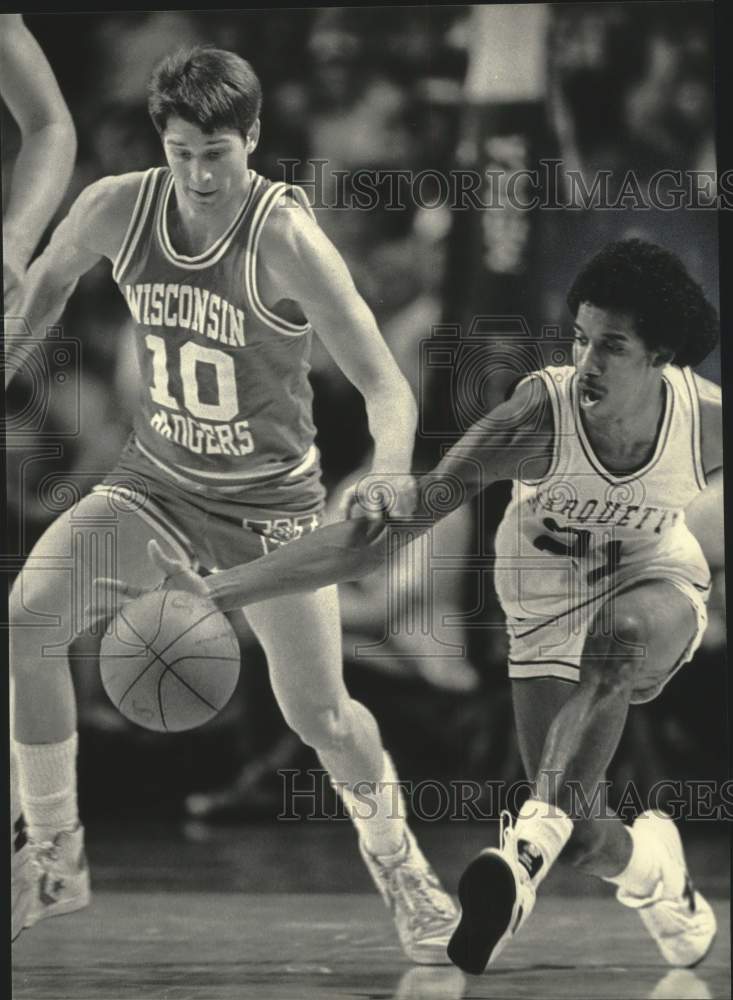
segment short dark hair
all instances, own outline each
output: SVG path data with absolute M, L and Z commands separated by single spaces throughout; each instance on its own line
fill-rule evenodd
M 599 308 L 629 314 L 634 320 L 636 331 L 649 350 L 666 349 L 674 353 L 673 363 L 679 366 L 698 365 L 716 345 L 719 335 L 719 323 L 716 311 L 707 299 L 700 285 L 690 276 L 681 260 L 674 254 L 655 244 L 634 238 L 608 244 L 581 269 L 567 295 L 567 305 L 575 317 L 581 303 L 588 303 Z
M 175 115 L 209 133 L 222 128 L 238 130 L 244 139 L 260 114 L 262 95 L 259 79 L 248 62 L 233 52 L 208 46 L 197 46 L 190 49 L 183 49 L 164 59 L 154 68 L 148 87 L 148 110 L 158 133 L 163 134 L 170 116 Z

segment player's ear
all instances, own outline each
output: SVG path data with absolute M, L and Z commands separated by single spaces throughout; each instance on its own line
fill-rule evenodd
M 674 361 L 675 354 L 672 350 L 665 348 L 659 348 L 651 352 L 652 362 L 652 366 L 660 368 L 664 367 Z
M 253 152 L 256 148 L 260 137 L 260 120 L 258 117 L 248 131 L 246 143 L 247 151 L 249 153 Z

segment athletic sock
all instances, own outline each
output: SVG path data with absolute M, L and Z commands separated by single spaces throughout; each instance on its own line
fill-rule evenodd
M 632 852 L 627 866 L 617 875 L 603 878 L 604 880 L 617 886 L 626 895 L 638 898 L 645 898 L 651 896 L 661 876 L 661 871 L 653 839 L 647 835 L 645 830 L 642 826 L 636 825 L 632 827 L 624 827 L 632 840 Z
M 405 843 L 406 806 L 391 759 L 385 751 L 382 777 L 378 783 L 363 783 L 363 789 L 356 785 L 356 795 L 349 786 L 335 785 L 363 843 L 369 852 L 382 860 L 399 859 Z
M 558 807 L 538 799 L 528 799 L 520 809 L 513 831 L 513 835 L 516 842 L 518 859 L 527 871 L 530 878 L 536 886 L 543 880 L 571 835 L 573 827 L 572 819 Z
M 41 744 L 25 744 L 13 742 L 19 768 L 23 808 L 29 835 L 35 841 L 51 841 L 58 832 L 74 830 L 79 824 L 76 784 L 76 762 L 78 738 L 76 733 L 61 743 Z

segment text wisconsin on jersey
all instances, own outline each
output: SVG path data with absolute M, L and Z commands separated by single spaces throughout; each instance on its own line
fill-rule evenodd
M 144 283 L 124 286 L 124 293 L 132 316 L 139 325 L 172 327 L 190 330 L 227 346 L 236 347 L 245 347 L 244 312 L 220 296 L 205 289 L 185 284 L 165 283 Z

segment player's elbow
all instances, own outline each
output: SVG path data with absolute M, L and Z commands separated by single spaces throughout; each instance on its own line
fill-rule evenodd
M 78 148 L 77 135 L 73 121 L 65 106 L 58 111 L 58 116 L 49 128 L 49 143 L 56 168 L 57 181 L 64 191 L 68 184 L 72 174 Z
M 52 106 L 44 109 L 34 122 L 28 123 L 23 131 L 23 142 L 31 149 L 33 158 L 39 169 L 49 162 L 54 164 L 54 179 L 59 193 L 59 201 L 71 178 L 77 152 L 77 133 L 70 115 L 62 101 L 60 106 Z
M 49 129 L 52 135 L 55 148 L 67 158 L 73 162 L 76 156 L 78 146 L 76 129 L 72 118 L 66 106 L 62 105 L 58 108 L 53 120 L 49 125 Z
M 414 394 L 409 382 L 398 366 L 396 361 L 390 354 L 377 366 L 365 372 L 358 387 L 367 400 L 374 399 L 381 405 L 388 399 L 392 409 L 398 404 L 401 412 L 408 410 L 417 417 L 417 405 Z

